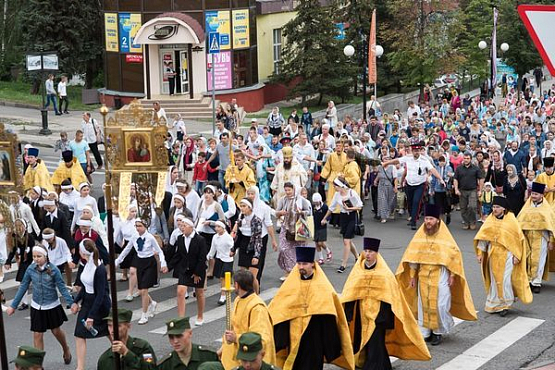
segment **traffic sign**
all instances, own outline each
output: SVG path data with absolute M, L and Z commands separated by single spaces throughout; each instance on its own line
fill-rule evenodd
M 209 43 L 209 54 L 215 54 L 220 52 L 220 37 L 218 32 L 210 32 L 208 37 Z
M 552 75 L 555 75 L 555 39 L 552 34 L 553 30 L 553 24 L 555 24 L 555 6 L 549 5 L 519 5 L 518 10 L 519 14 L 545 64 Z

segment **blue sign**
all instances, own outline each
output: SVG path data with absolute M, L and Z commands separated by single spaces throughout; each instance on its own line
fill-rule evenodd
M 131 24 L 131 13 L 119 13 L 119 29 L 120 53 L 130 53 L 130 32 L 132 27 Z
M 345 24 L 343 23 L 335 23 L 335 25 L 338 34 L 335 37 L 335 39 L 340 40 L 344 40 L 345 38 Z
M 216 54 L 220 52 L 220 37 L 219 33 L 215 32 L 209 32 L 209 36 L 208 38 L 209 42 L 208 46 L 209 52 L 209 54 Z

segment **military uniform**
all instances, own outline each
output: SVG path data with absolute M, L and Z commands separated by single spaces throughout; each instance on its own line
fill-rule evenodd
M 191 355 L 188 363 L 186 366 L 183 362 L 176 351 L 173 351 L 159 361 L 157 369 L 162 370 L 198 370 L 199 366 L 205 362 L 218 361 L 219 359 L 217 354 L 212 350 L 200 345 L 192 344 Z M 189 318 L 176 318 L 166 322 L 167 330 L 166 335 L 181 335 L 186 330 L 190 329 Z
M 129 336 L 126 343 L 126 346 L 129 352 L 124 356 L 120 356 L 121 365 L 121 370 L 151 370 L 156 369 L 156 357 L 153 349 L 149 343 L 142 339 Z M 110 347 L 100 357 L 97 364 L 97 369 L 100 370 L 111 369 L 115 367 L 114 353 Z M 132 316 L 132 311 L 124 309 L 118 309 L 118 323 L 127 323 L 131 322 Z M 109 316 L 104 319 L 106 320 L 112 320 L 112 311 Z
M 24 368 L 33 369 L 42 368 L 43 362 L 45 355 L 45 351 L 40 350 L 33 347 L 27 346 L 20 346 L 18 350 L 18 354 L 16 358 L 12 362 L 18 366 Z
M 259 352 L 263 350 L 262 339 L 259 333 L 250 332 L 242 334 L 238 341 L 239 345 L 236 357 L 240 360 L 247 361 L 253 361 L 258 357 Z M 272 365 L 262 362 L 260 370 L 279 370 L 278 368 Z M 234 370 L 244 370 L 244 366 L 239 366 L 234 368 Z

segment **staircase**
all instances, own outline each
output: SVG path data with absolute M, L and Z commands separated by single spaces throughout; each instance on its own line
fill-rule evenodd
M 154 97 L 151 99 L 142 99 L 141 102 L 142 106 L 147 109 L 152 108 L 152 103 L 156 101 L 160 102 L 161 107 L 165 110 L 168 119 L 173 119 L 175 115 L 180 114 L 184 120 L 212 120 L 212 99 L 209 97 L 204 97 L 192 99 L 187 99 L 180 96 L 173 97 L 165 96 L 161 96 L 159 97 Z M 216 99 L 216 108 L 220 102 Z

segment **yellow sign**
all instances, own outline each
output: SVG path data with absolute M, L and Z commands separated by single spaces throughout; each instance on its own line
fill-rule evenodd
M 158 174 L 156 191 L 155 200 L 156 206 L 161 207 L 162 207 L 162 203 L 165 195 L 166 184 L 167 180 L 168 172 L 159 172 Z
M 129 33 L 130 39 L 130 52 L 133 53 L 142 53 L 142 45 L 134 43 L 134 39 L 136 35 L 142 24 L 141 15 L 142 14 L 140 14 L 134 13 L 130 14 L 130 21 L 131 29 Z
M 105 45 L 106 51 L 113 52 L 119 52 L 118 23 L 118 18 L 117 13 L 105 13 Z
M 205 11 L 206 31 L 208 33 L 218 33 L 220 38 L 220 50 L 231 50 L 231 26 L 230 11 Z
M 232 34 L 233 42 L 233 48 L 237 49 L 250 47 L 250 43 L 249 14 L 249 9 L 242 9 L 238 10 L 233 10 L 232 13 L 233 35 Z
M 128 207 L 130 203 L 130 191 L 132 179 L 132 172 L 122 172 L 120 176 L 119 198 L 118 207 L 118 211 L 120 220 L 126 220 L 128 215 Z

